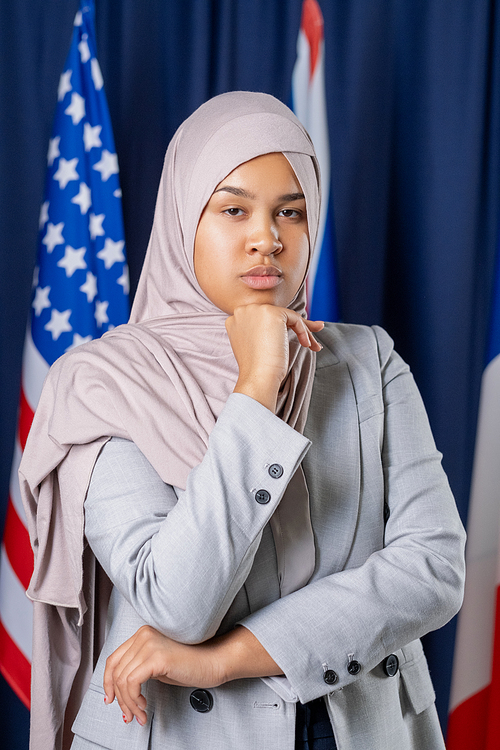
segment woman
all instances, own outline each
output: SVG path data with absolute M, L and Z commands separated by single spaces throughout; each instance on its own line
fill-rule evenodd
M 303 748 L 319 726 L 325 749 L 443 748 L 429 675 L 418 637 L 444 624 L 458 609 L 462 596 L 464 535 L 416 387 L 382 329 L 311 322 L 306 319 L 304 282 L 317 229 L 319 210 L 319 173 L 311 141 L 292 113 L 271 96 L 237 92 L 208 101 L 180 127 L 167 151 L 151 239 L 129 324 L 59 359 L 48 378 L 20 469 L 35 555 L 35 572 L 28 592 L 35 602 L 32 748 L 52 748 L 66 741 L 76 709 L 74 750 L 104 748 Z M 104 635 L 105 581 L 113 582 Z M 87 546 L 83 552 L 83 501 Z

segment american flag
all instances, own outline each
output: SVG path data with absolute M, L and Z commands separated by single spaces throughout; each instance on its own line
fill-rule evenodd
M 33 560 L 20 493 L 17 473 L 21 457 L 46 374 L 55 360 L 70 349 L 99 336 L 129 319 L 129 281 L 126 260 L 117 159 L 100 68 L 96 56 L 93 0 L 81 0 L 80 9 L 76 14 L 71 47 L 58 87 L 58 99 L 53 134 L 49 142 L 45 194 L 40 213 L 37 263 L 34 274 L 32 307 L 25 342 L 18 426 L 0 565 L 0 670 L 24 704 L 29 707 L 30 693 L 32 606 L 25 594 L 32 572 Z
M 333 210 L 330 192 L 330 154 L 325 89 L 323 16 L 317 0 L 303 0 L 301 23 L 297 44 L 297 57 L 292 76 L 292 98 L 291 107 L 310 135 L 319 161 L 321 173 L 322 203 L 316 246 L 312 259 L 307 282 L 308 308 L 311 319 L 334 321 L 338 319 L 337 273 L 336 267 Z

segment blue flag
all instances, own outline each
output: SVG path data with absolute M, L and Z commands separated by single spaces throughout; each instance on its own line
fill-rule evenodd
M 129 309 L 128 297 L 129 287 L 125 248 L 117 159 L 100 68 L 96 56 L 95 34 L 93 24 L 93 2 L 82 0 L 74 25 L 72 44 L 58 87 L 58 100 L 53 134 L 49 144 L 45 196 L 40 215 L 40 230 L 31 326 L 33 343 L 49 366 L 60 356 L 71 348 L 95 338 L 128 319 Z

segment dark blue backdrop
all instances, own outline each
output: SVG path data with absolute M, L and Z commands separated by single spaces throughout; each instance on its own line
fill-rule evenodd
M 499 158 L 499 12 L 497 0 L 320 0 L 325 19 L 327 92 L 331 139 L 341 310 L 344 321 L 385 325 L 417 377 L 462 515 L 466 516 L 479 386 L 484 357 L 497 230 L 500 179 Z M 138 277 L 149 234 L 164 151 L 177 125 L 208 96 L 236 88 L 268 91 L 287 102 L 302 0 L 96 0 L 98 48 L 120 161 L 126 235 L 133 288 Z M 23 338 L 28 309 L 47 150 L 59 78 L 68 49 L 77 0 L 0 0 L 0 524 L 4 514 L 15 427 Z M 454 631 L 453 624 L 425 639 L 442 719 L 446 717 Z M 13 750 L 27 748 L 27 715 L 1 683 L 1 746 Z

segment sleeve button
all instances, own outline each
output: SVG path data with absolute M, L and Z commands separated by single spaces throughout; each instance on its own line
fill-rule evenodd
M 264 489 L 259 489 L 255 494 L 255 500 L 260 504 L 266 504 L 271 500 L 271 496 L 269 492 L 268 491 Z
M 329 669 L 324 672 L 323 678 L 325 683 L 329 685 L 331 685 L 335 684 L 338 680 L 338 676 L 336 672 L 330 669 Z
M 281 477 L 282 476 L 284 472 L 283 468 L 280 464 L 276 463 L 274 463 L 269 467 L 268 472 L 270 476 L 277 479 Z
M 361 666 L 359 662 L 355 660 L 351 660 L 348 665 L 347 668 L 348 673 L 353 676 L 358 675 L 361 670 Z

